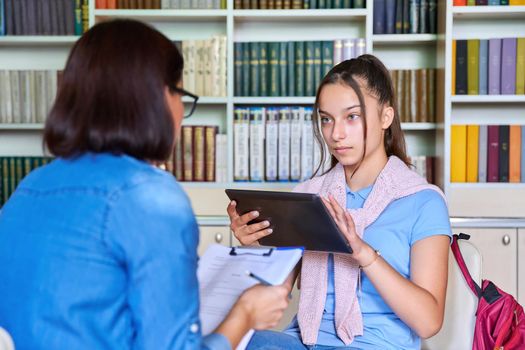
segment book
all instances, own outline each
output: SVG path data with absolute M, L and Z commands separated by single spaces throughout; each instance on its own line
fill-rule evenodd
M 373 34 L 386 34 L 386 0 L 374 0 L 373 9 Z
M 466 178 L 466 182 L 478 182 L 478 165 L 479 143 L 479 125 L 467 125 L 467 161 Z
M 234 181 L 249 181 L 249 110 L 242 108 L 235 108 L 234 113 L 233 137 L 234 153 Z
M 521 127 L 520 125 L 511 125 L 509 133 L 509 182 L 516 183 L 522 182 L 521 181 Z
M 516 90 L 516 54 L 517 42 L 516 38 L 502 38 L 501 63 L 501 94 L 515 94 Z
M 259 182 L 264 180 L 264 148 L 265 126 L 265 112 L 264 108 L 258 107 L 251 107 L 249 110 L 250 119 L 249 124 L 249 177 L 250 181 L 254 181 Z
M 451 130 L 451 172 L 450 176 L 451 178 L 451 182 L 465 182 L 466 180 L 467 147 L 467 125 L 452 125 Z
M 279 58 L 280 60 L 280 51 L 279 53 L 280 46 L 280 42 L 268 42 L 269 62 L 269 86 L 270 84 L 269 93 L 270 96 L 281 96 L 281 89 L 280 91 L 281 83 L 280 74 L 281 72 Z
M 516 59 L 516 94 L 521 94 L 521 95 L 525 94 L 525 38 L 517 38 Z
M 305 42 L 295 42 L 295 84 L 295 96 L 305 96 L 306 91 L 305 90 Z
M 457 42 L 456 40 L 452 40 L 452 55 L 451 60 L 452 58 L 451 77 L 451 83 L 452 81 L 451 88 L 451 95 L 456 95 L 456 71 L 457 59 L 456 61 L 457 53 Z
M 509 182 L 509 145 L 510 129 L 508 125 L 500 125 L 499 128 L 499 182 Z
M 385 3 L 385 34 L 394 34 L 396 30 L 396 1 L 386 0 Z
M 279 117 L 279 113 L 278 108 L 271 107 L 267 109 L 267 112 L 265 130 L 266 135 L 265 140 L 265 148 L 266 152 L 265 161 L 265 177 L 266 181 L 277 181 L 278 161 L 278 151 Z
M 192 126 L 193 134 L 192 138 L 193 142 L 192 150 L 193 168 L 193 177 L 191 181 L 201 182 L 205 181 L 205 172 L 206 160 L 205 158 L 206 154 L 205 150 L 206 146 L 205 130 L 205 126 L 199 126 Z
M 259 62 L 258 67 L 259 71 L 257 75 L 259 80 L 259 89 L 258 94 L 253 96 L 269 96 L 269 86 L 268 77 L 269 73 L 268 58 L 268 43 L 264 42 L 260 42 L 258 45 L 259 54 L 258 52 Z
M 479 40 L 479 57 L 478 61 L 479 65 L 478 75 L 479 81 L 479 95 L 488 95 L 488 40 L 484 39 Z
M 194 173 L 193 168 L 194 164 L 193 157 L 193 130 L 192 126 L 182 126 L 182 132 L 181 130 L 182 140 L 182 161 L 183 181 L 193 181 L 193 177 Z
M 479 143 L 478 150 L 478 182 L 483 183 L 487 182 L 487 156 L 488 136 L 487 134 L 488 130 L 487 125 L 479 125 L 479 135 L 478 139 Z
M 290 175 L 290 135 L 291 117 L 290 108 L 284 107 L 279 109 L 279 115 L 278 138 L 278 181 L 289 181 Z
M 304 116 L 302 128 L 301 133 L 301 171 L 300 180 L 304 181 L 311 178 L 313 174 L 313 141 L 313 134 L 312 117 L 313 111 L 312 107 L 304 107 L 303 110 Z
M 472 40 L 467 40 L 467 55 L 468 59 L 467 70 L 467 90 L 469 95 L 479 95 L 479 40 L 470 39 Z
M 501 91 L 501 83 L 500 79 L 501 73 L 501 39 L 489 39 L 489 49 L 488 72 L 488 93 L 491 95 L 499 95 Z
M 459 95 L 463 95 L 467 94 L 468 85 L 467 54 L 467 40 L 456 40 L 456 81 L 455 94 Z
M 499 156 L 500 152 L 499 139 L 499 125 L 489 125 L 488 128 L 487 165 L 487 182 L 499 182 Z
M 299 181 L 301 177 L 301 143 L 302 129 L 304 122 L 304 109 L 299 107 L 292 107 L 291 110 L 290 135 L 290 181 Z
M 216 134 L 216 160 L 215 164 L 216 168 L 215 175 L 215 182 L 228 182 L 228 166 L 227 168 L 228 160 L 228 136 L 225 134 Z

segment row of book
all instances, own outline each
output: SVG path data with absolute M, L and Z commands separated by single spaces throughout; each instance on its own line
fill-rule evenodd
M 519 125 L 453 125 L 451 131 L 451 182 L 510 182 L 514 183 L 525 182 L 525 126 Z
M 374 0 L 373 15 L 373 30 L 374 34 L 412 34 L 437 33 L 437 0 Z
M 181 133 L 181 137 L 178 138 L 173 157 L 173 162 L 166 163 L 166 167 L 168 171 L 172 172 L 179 181 L 208 182 L 227 182 L 227 135 L 222 134 L 218 134 L 218 127 L 209 125 L 183 125 Z
M 478 95 L 525 94 L 525 38 L 507 38 L 499 39 L 493 39 L 453 40 L 452 57 L 452 94 L 461 95 Z
M 432 123 L 436 121 L 436 103 L 435 99 L 436 83 L 436 69 L 418 69 L 416 70 L 391 70 L 391 76 L 395 91 L 398 113 L 402 122 L 407 123 L 412 123 L 421 122 Z
M 435 170 L 435 157 L 422 155 L 420 156 L 409 156 L 409 160 L 412 166 L 412 170 L 416 171 L 419 175 L 426 179 L 428 183 L 435 183 L 435 178 L 434 174 Z
M 34 169 L 46 164 L 50 162 L 53 159 L 50 157 L 0 157 L 0 207 L 4 204 L 15 190 L 18 185 L 25 176 Z
M 364 38 L 330 41 L 284 42 L 251 42 L 235 43 L 234 48 L 235 83 L 234 96 L 314 96 L 320 81 L 331 68 L 342 61 L 356 57 L 366 52 L 366 43 Z
M 366 7 L 366 0 L 234 0 L 234 9 L 341 9 L 362 8 Z
M 183 77 L 183 81 L 185 89 L 200 96 L 226 97 L 227 93 L 227 37 L 222 36 L 214 36 L 206 40 L 189 40 L 176 43 L 179 48 L 184 60 Z
M 80 35 L 89 29 L 89 0 L 0 0 L 0 36 L 9 35 Z
M 95 5 L 97 9 L 226 9 L 226 0 L 96 0 Z
M 456 6 L 497 6 L 501 5 L 520 6 L 525 5 L 525 0 L 454 0 L 453 5 Z
M 55 99 L 59 82 L 62 72 L 54 70 L 0 70 L 0 123 L 44 123 L 46 117 Z

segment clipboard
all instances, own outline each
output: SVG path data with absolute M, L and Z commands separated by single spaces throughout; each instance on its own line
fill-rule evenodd
M 199 260 L 197 275 L 199 283 L 200 311 L 201 326 L 203 335 L 211 334 L 224 319 L 241 294 L 245 290 L 260 282 L 246 274 L 248 270 L 263 281 L 273 285 L 280 285 L 284 282 L 301 258 L 304 251 L 303 247 L 289 247 L 285 248 L 267 247 L 228 247 L 212 243 Z M 253 331 L 249 331 L 244 337 L 236 349 L 241 350 L 245 348 L 251 338 Z
M 251 224 L 268 220 L 273 231 L 271 234 L 259 239 L 259 243 L 264 246 L 275 246 L 279 247 L 302 246 L 307 250 L 350 254 L 354 252 L 340 231 L 318 194 L 251 190 L 227 189 L 225 191 L 229 198 L 237 202 L 237 211 L 241 215 L 257 209 L 260 215 L 248 223 Z

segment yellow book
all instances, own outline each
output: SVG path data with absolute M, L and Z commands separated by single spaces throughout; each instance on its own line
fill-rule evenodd
M 466 155 L 466 174 L 467 182 L 478 182 L 478 166 L 479 144 L 479 125 L 469 125 L 467 126 Z
M 519 38 L 517 39 L 516 62 L 516 94 L 525 94 L 525 38 Z
M 510 6 L 521 6 L 525 5 L 525 0 L 510 0 L 509 3 Z
M 451 182 L 466 182 L 466 174 L 467 152 L 467 125 L 453 125 L 451 128 L 451 142 L 450 146 L 451 152 Z
M 510 125 L 509 144 L 509 182 L 518 183 L 521 181 L 521 151 L 522 147 L 521 142 L 522 135 L 521 134 L 521 125 Z
M 455 95 L 456 75 L 456 40 L 453 40 L 452 43 L 452 62 L 451 66 L 452 70 L 452 75 L 451 84 L 452 82 L 451 90 L 451 94 L 454 95 Z

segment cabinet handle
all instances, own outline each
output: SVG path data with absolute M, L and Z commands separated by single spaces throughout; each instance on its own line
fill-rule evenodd
M 223 235 L 220 233 L 216 233 L 215 235 L 215 239 L 216 243 L 221 243 L 223 239 Z
M 504 235 L 502 239 L 502 243 L 507 246 L 508 245 L 510 244 L 510 240 L 511 240 L 509 235 Z

